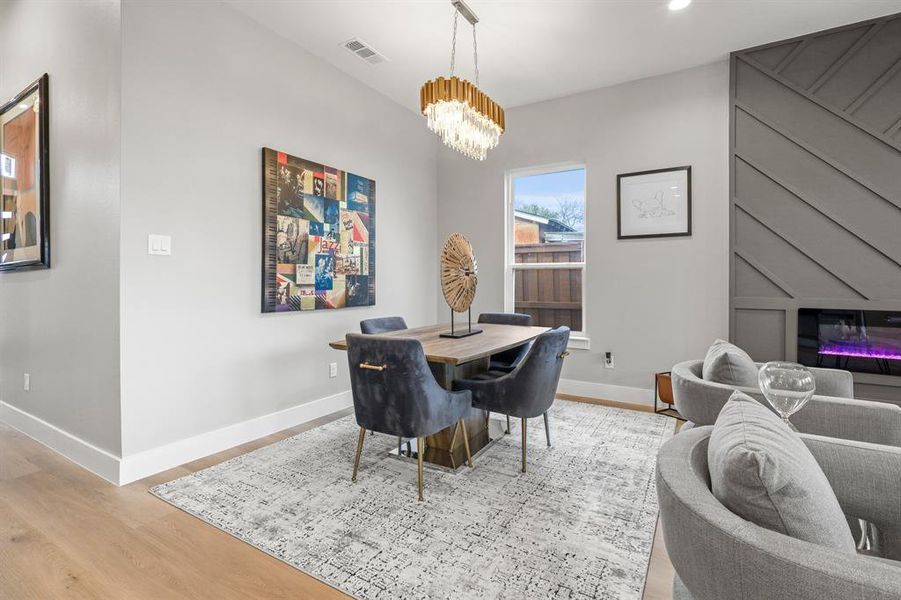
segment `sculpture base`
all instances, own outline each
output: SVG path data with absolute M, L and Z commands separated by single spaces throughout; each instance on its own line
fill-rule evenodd
M 478 334 L 483 332 L 482 328 L 476 328 L 468 329 L 457 331 L 446 332 L 439 334 L 439 337 L 446 338 L 462 338 Z

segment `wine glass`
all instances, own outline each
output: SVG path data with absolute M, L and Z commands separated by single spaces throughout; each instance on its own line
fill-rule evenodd
M 789 421 L 789 417 L 803 407 L 809 400 L 815 392 L 815 379 L 809 369 L 800 364 L 777 361 L 767 363 L 760 369 L 758 379 L 761 390 L 770 404 L 792 430 L 798 431 Z

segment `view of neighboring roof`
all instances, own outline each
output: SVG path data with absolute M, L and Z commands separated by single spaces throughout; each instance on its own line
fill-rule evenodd
M 514 214 L 516 218 L 525 220 L 537 223 L 541 225 L 548 225 L 552 231 L 556 231 L 575 232 L 575 229 L 556 219 L 546 217 L 532 213 L 520 210 L 515 210 Z

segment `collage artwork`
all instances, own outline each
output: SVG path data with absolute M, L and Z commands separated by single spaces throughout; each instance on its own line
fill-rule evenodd
M 264 269 L 264 278 L 275 278 L 264 282 L 263 312 L 333 309 L 374 304 L 374 247 L 375 181 L 327 166 L 266 149 L 264 155 L 264 188 L 267 232 L 274 235 L 264 235 L 264 255 L 266 263 L 276 269 Z

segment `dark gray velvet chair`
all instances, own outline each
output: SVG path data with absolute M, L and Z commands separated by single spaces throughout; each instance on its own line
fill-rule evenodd
M 360 323 L 361 332 L 365 334 L 376 334 L 408 329 L 407 325 L 404 319 L 398 316 L 384 317 L 362 320 Z M 403 439 L 398 437 L 398 451 L 400 455 Z M 409 450 L 409 441 L 407 446 Z
M 418 340 L 374 335 L 347 334 L 346 339 L 355 417 L 360 429 L 353 469 L 352 481 L 356 480 L 366 430 L 407 438 L 417 438 L 419 500 L 423 500 L 423 461 L 426 437 L 452 426 L 462 428 L 468 464 L 473 467 L 463 418 L 473 405 L 470 391 L 451 392 L 439 386 L 428 364 L 421 344 Z
M 527 343 L 490 356 L 490 370 L 508 372 L 512 371 L 524 358 L 531 344 Z M 533 326 L 533 320 L 531 315 L 519 313 L 499 313 L 491 312 L 489 313 L 481 313 L 478 319 L 479 323 L 526 326 Z
M 534 340 L 526 356 L 512 372 L 495 377 L 456 380 L 453 386 L 455 390 L 472 391 L 472 405 L 477 408 L 520 418 L 522 431 L 522 472 L 526 472 L 527 419 L 540 416 L 544 417 L 547 445 L 551 446 L 550 427 L 547 412 L 553 403 L 563 364 L 563 360 L 568 354 L 567 347 L 570 331 L 568 327 L 559 327 L 540 335 Z
M 360 328 L 362 333 L 367 334 L 375 334 L 407 329 L 407 325 L 402 317 L 396 316 L 391 317 L 386 317 L 367 319 L 360 322 Z

